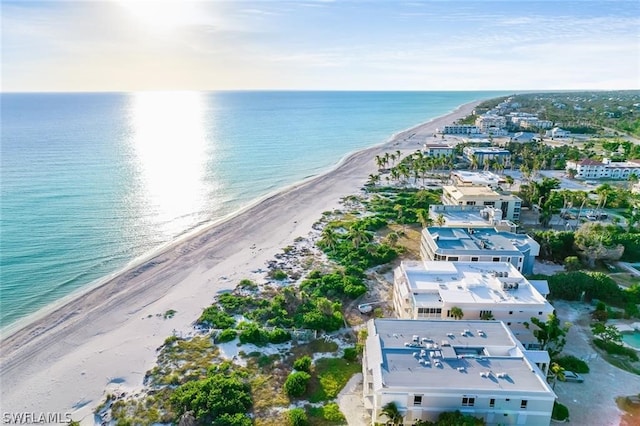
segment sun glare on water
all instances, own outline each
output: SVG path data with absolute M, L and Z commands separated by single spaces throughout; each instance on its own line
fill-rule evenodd
M 139 178 L 139 183 L 137 204 L 146 209 L 145 215 L 151 219 L 149 225 L 158 227 L 157 230 L 169 235 L 180 229 L 187 229 L 193 223 L 182 223 L 195 220 L 188 215 L 204 210 L 207 196 L 206 171 L 207 145 L 205 121 L 205 100 L 200 92 L 141 92 L 132 95 L 130 121 L 132 132 L 131 142 Z

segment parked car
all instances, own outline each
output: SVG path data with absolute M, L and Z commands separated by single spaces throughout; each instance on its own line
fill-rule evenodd
M 580 383 L 584 382 L 584 378 L 579 374 L 571 371 L 564 371 L 564 373 L 565 381 L 570 382 L 575 382 Z

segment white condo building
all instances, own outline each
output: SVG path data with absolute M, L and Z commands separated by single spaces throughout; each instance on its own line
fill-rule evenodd
M 457 206 L 482 206 L 495 207 L 503 212 L 503 217 L 508 220 L 519 221 L 522 201 L 519 197 L 512 195 L 499 192 L 485 186 L 465 186 L 445 185 L 443 188 L 442 202 L 446 205 Z
M 578 162 L 570 161 L 566 161 L 566 170 L 572 169 L 576 170 L 576 177 L 584 179 L 628 179 L 631 174 L 635 174 L 640 176 L 640 160 L 633 160 L 622 162 L 612 162 L 606 158 L 602 161 L 598 161 L 589 159 L 584 159 Z
M 363 388 L 364 406 L 371 413 L 372 425 L 389 421 L 380 411 L 387 403 L 394 403 L 402 416 L 404 425 L 413 425 L 417 420 L 435 421 L 441 413 L 457 411 L 483 419 L 489 426 L 506 425 L 549 425 L 556 395 L 546 381 L 546 371 L 538 366 L 550 362 L 547 351 L 526 351 L 502 321 L 428 321 L 376 319 L 367 323 L 368 334 L 363 355 Z
M 500 129 L 506 126 L 506 118 L 503 116 L 492 114 L 487 114 L 477 117 L 475 123 L 482 133 L 491 133 L 495 129 Z
M 526 279 L 510 262 L 486 262 L 436 261 L 412 262 L 404 261 L 394 272 L 393 295 L 393 306 L 398 317 L 405 319 L 454 319 L 452 311 L 455 306 L 463 311 L 463 319 L 477 320 L 489 317 L 506 322 L 521 342 L 528 348 L 537 348 L 537 341 L 530 331 L 525 327 L 524 322 L 531 323 L 531 318 L 535 317 L 544 322 L 553 311 L 553 307 L 533 284 Z
M 433 223 L 439 226 L 454 228 L 482 228 L 491 227 L 503 231 L 516 232 L 517 226 L 511 221 L 502 219 L 503 213 L 501 210 L 493 207 L 480 205 L 432 205 L 429 206 L 429 217 Z
M 445 125 L 442 132 L 444 134 L 476 134 L 480 133 L 480 129 L 475 125 L 463 124 L 453 124 L 451 125 Z
M 425 143 L 423 146 L 423 152 L 426 156 L 433 157 L 447 157 L 452 156 L 454 152 L 454 148 L 452 145 L 446 144 Z

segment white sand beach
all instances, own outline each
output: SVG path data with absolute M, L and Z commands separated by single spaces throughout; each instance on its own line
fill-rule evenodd
M 172 332 L 188 332 L 202 311 L 219 291 L 233 289 L 240 279 L 258 277 L 253 271 L 265 267 L 267 261 L 300 236 L 306 236 L 324 211 L 337 208 L 341 197 L 358 192 L 370 174 L 376 172 L 374 155 L 388 151 L 400 150 L 407 154 L 416 150 L 439 128 L 469 114 L 478 101 L 463 106 L 452 113 L 403 132 L 386 144 L 361 151 L 348 157 L 333 171 L 298 184 L 267 198 L 232 217 L 172 246 L 146 262 L 120 274 L 98 287 L 41 316 L 0 342 L 0 399 L 2 413 L 31 412 L 36 414 L 49 412 L 68 413 L 84 424 L 94 424 L 93 410 L 103 398 L 105 390 L 110 383 L 129 389 L 140 388 L 146 371 L 153 367 L 157 349 Z M 169 309 L 177 311 L 173 318 L 165 319 L 161 316 Z

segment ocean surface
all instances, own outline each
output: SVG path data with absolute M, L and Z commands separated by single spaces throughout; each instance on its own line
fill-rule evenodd
M 469 101 L 500 96 L 507 92 L 172 92 L 53 94 L 1 94 L 0 202 L 0 326 L 6 326 L 79 289 L 105 277 L 191 231 L 230 214 L 258 198 L 335 166 L 348 153 L 386 141 L 395 133 L 444 114 Z

